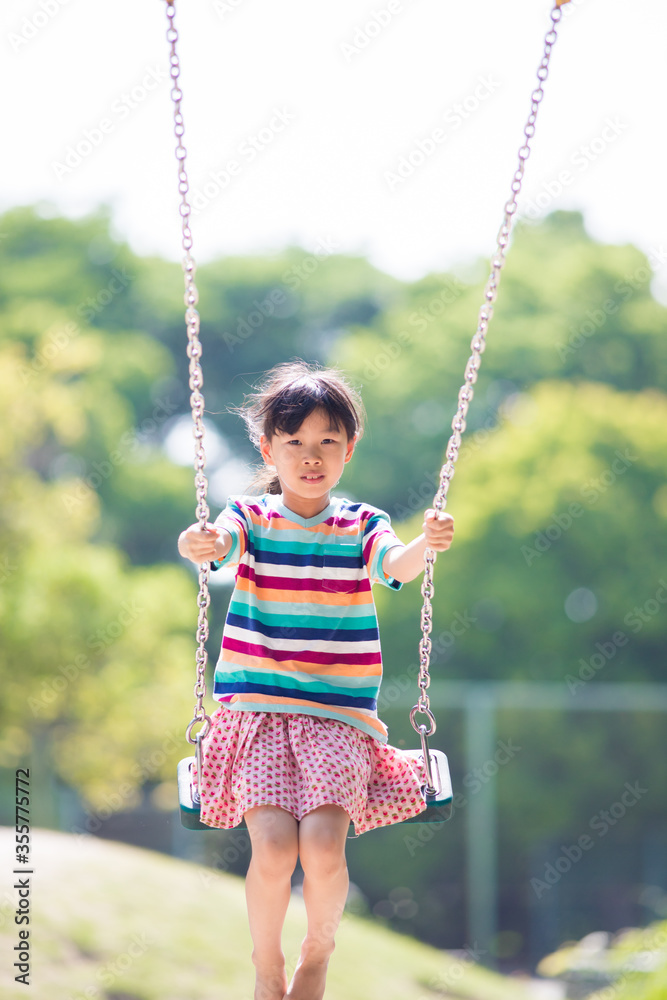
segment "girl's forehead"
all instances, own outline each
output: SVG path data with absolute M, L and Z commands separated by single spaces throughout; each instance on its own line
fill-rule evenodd
M 300 432 L 309 432 L 318 433 L 326 431 L 329 432 L 337 432 L 341 429 L 335 422 L 334 418 L 322 408 L 316 408 L 306 417 L 302 423 L 293 433 Z M 276 433 L 288 433 L 283 430 Z

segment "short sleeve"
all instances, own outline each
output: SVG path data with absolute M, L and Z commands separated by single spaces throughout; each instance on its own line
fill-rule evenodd
M 363 533 L 363 555 L 368 571 L 371 583 L 379 583 L 395 590 L 400 590 L 403 583 L 385 574 L 382 568 L 384 557 L 389 549 L 396 546 L 403 546 L 403 544 L 392 529 L 389 515 L 383 511 L 373 507 Z
M 243 504 L 235 497 L 229 497 L 225 508 L 216 519 L 214 524 L 223 528 L 232 536 L 232 544 L 230 550 L 222 559 L 216 560 L 211 563 L 211 569 L 216 570 L 222 566 L 229 567 L 236 565 L 240 562 L 248 547 L 248 519 Z

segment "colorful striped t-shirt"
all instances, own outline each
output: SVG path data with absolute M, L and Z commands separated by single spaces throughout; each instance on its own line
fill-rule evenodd
M 389 515 L 373 506 L 333 497 L 328 507 L 313 517 L 305 519 L 287 508 L 278 494 L 258 496 L 232 496 L 215 522 L 233 535 L 230 551 L 212 567 L 239 565 L 224 628 L 221 651 L 215 672 L 213 698 L 232 709 L 310 714 L 340 720 L 364 731 L 383 743 L 388 741 L 388 729 L 377 716 L 377 701 L 382 675 L 382 662 L 378 624 L 371 586 L 377 582 L 398 591 L 403 583 L 385 575 L 381 565 L 388 549 L 402 544 L 391 527 Z

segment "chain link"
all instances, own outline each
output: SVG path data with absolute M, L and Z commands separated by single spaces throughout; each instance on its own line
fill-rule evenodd
M 521 190 L 526 161 L 531 153 L 530 142 L 534 135 L 538 109 L 544 95 L 543 85 L 548 75 L 551 52 L 557 38 L 557 26 L 562 16 L 560 8 L 567 0 L 556 0 L 556 5 L 550 14 L 552 25 L 544 38 L 544 53 L 537 71 L 538 85 L 531 95 L 531 108 L 524 130 L 525 141 L 518 150 L 519 163 L 511 184 L 511 197 L 506 203 L 503 221 L 497 236 L 497 249 L 491 260 L 492 269 L 484 291 L 484 302 L 479 311 L 477 328 L 471 342 L 472 353 L 467 362 L 464 377 L 465 381 L 458 394 L 458 407 L 451 425 L 453 433 L 449 439 L 445 454 L 446 460 L 440 471 L 439 485 L 433 501 L 433 508 L 439 513 L 445 509 L 448 489 L 455 472 L 455 465 L 466 424 L 466 417 L 474 392 L 473 388 L 481 365 L 481 356 L 486 346 L 486 336 L 497 294 L 501 270 L 505 262 L 505 252 L 509 242 L 512 220 L 517 208 L 517 197 Z M 422 636 L 419 643 L 419 698 L 410 715 L 412 726 L 421 735 L 426 726 L 415 724 L 415 714 L 428 715 L 430 728 L 425 733 L 430 736 L 436 729 L 436 722 L 431 710 L 427 690 L 430 684 L 430 665 L 432 618 L 432 602 L 434 595 L 433 571 L 436 555 L 434 550 L 427 548 L 424 557 L 425 569 L 421 590 L 423 601 L 421 616 Z
M 195 282 L 196 265 L 191 253 L 193 244 L 190 222 L 191 209 L 188 199 L 189 185 L 186 167 L 187 150 L 183 142 L 184 122 L 181 109 L 182 93 L 180 85 L 180 63 L 176 48 L 178 33 L 174 23 L 175 4 L 167 0 L 166 12 L 168 23 L 166 36 L 170 46 L 169 60 L 172 85 L 170 93 L 174 108 L 173 114 L 176 143 L 175 155 L 178 162 L 178 190 L 181 197 L 179 208 L 182 225 L 182 245 L 185 255 L 182 261 L 185 286 L 184 302 L 186 306 L 185 316 L 188 344 L 190 401 L 193 423 L 193 436 L 195 440 L 194 477 L 196 496 L 196 516 L 203 531 L 209 519 L 209 508 L 207 502 L 207 479 L 204 473 L 206 462 L 204 446 L 204 414 L 203 375 L 201 366 L 202 346 L 199 338 L 200 317 L 196 307 L 198 303 L 198 292 Z M 186 730 L 186 739 L 193 744 L 208 733 L 212 721 L 202 706 L 206 691 L 205 674 L 208 656 L 205 644 L 209 634 L 207 611 L 210 604 L 209 583 L 210 566 L 208 562 L 200 564 L 198 578 L 199 589 L 197 598 L 198 618 L 196 633 L 197 647 L 195 658 L 196 666 L 196 681 L 193 689 L 196 700 L 193 717 Z M 199 722 L 205 724 L 196 737 L 192 737 L 192 727 Z

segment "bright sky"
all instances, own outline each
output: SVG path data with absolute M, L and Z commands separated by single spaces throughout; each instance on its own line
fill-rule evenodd
M 178 0 L 189 178 L 199 209 L 193 221 L 195 259 L 202 262 L 223 254 L 277 251 L 288 243 L 366 255 L 379 267 L 407 280 L 491 253 L 509 191 L 551 10 L 548 0 L 465 0 L 341 0 L 327 4 L 306 0 Z M 85 214 L 104 201 L 112 205 L 116 233 L 137 251 L 180 260 L 180 225 L 169 88 L 165 1 L 14 0 L 2 6 L 1 29 L 5 149 L 0 209 L 44 200 L 71 217 Z M 580 208 L 594 237 L 607 242 L 633 242 L 648 253 L 667 241 L 664 88 L 667 6 L 662 0 L 574 0 L 564 8 L 520 205 L 520 214 L 540 215 L 556 208 Z M 667 302 L 667 267 L 663 264 L 655 289 Z

